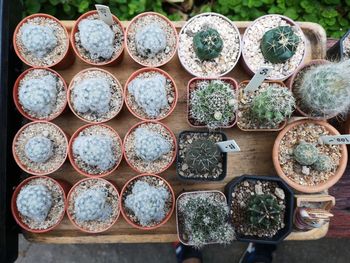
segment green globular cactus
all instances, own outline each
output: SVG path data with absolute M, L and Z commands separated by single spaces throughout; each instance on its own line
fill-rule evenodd
M 293 152 L 294 156 L 294 158 L 299 164 L 304 165 L 311 165 L 315 163 L 317 161 L 318 157 L 318 150 L 313 144 L 304 142 L 302 142 L 296 146 Z
M 321 172 L 330 172 L 335 166 L 334 162 L 333 162 L 332 158 L 324 154 L 320 154 L 316 162 L 313 164 L 313 168 L 318 171 Z
M 281 221 L 281 214 L 282 208 L 279 204 L 277 198 L 270 194 L 264 194 L 262 195 L 255 195 L 250 198 L 248 202 L 247 209 L 247 214 L 249 222 L 254 226 L 259 228 L 270 229 L 278 225 Z
M 197 173 L 201 173 L 212 172 L 222 160 L 221 152 L 213 141 L 204 139 L 200 139 L 191 143 L 188 147 L 185 158 L 185 163 L 193 170 Z
M 280 86 L 276 84 L 271 84 L 267 89 L 261 92 L 253 99 L 252 103 L 251 110 L 253 117 L 257 119 L 260 123 L 264 123 L 269 124 L 275 126 L 279 124 L 289 118 L 293 112 L 295 108 L 295 100 L 292 93 L 288 88 Z
M 290 26 L 280 26 L 266 32 L 263 36 L 261 43 L 261 51 L 265 59 L 272 63 L 282 63 L 286 61 L 292 57 L 295 53 L 297 48 L 300 41 L 300 37 L 296 35 L 292 27 Z
M 211 28 L 207 28 L 196 33 L 193 38 L 193 44 L 194 50 L 199 59 L 204 60 L 208 60 L 213 59 L 219 56 L 223 48 L 223 41 L 219 33 L 216 29 Z

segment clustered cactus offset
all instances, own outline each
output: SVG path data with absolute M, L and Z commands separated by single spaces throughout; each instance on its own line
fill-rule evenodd
M 210 28 L 206 28 L 196 33 L 193 38 L 193 44 L 194 50 L 198 58 L 202 60 L 208 60 L 213 59 L 219 56 L 223 48 L 223 41 L 219 33 L 216 29 Z
M 332 159 L 328 156 L 324 154 L 321 154 L 313 165 L 314 169 L 321 172 L 330 172 L 334 167 L 334 163 Z
M 43 136 L 36 136 L 29 139 L 25 146 L 24 152 L 28 159 L 29 159 L 33 162 L 38 163 L 43 163 L 47 161 L 53 154 L 53 143 L 50 139 Z
M 166 49 L 167 45 L 166 32 L 161 28 L 159 24 L 155 23 L 150 24 L 145 26 L 136 32 L 135 37 L 135 42 L 137 51 L 140 56 L 147 58 L 154 58 L 158 54 L 162 52 Z

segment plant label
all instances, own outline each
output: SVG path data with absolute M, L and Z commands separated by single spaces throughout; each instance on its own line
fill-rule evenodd
M 346 144 L 350 144 L 350 134 L 346 134 L 344 135 L 331 135 L 321 136 L 320 139 L 320 143 L 325 144 L 331 144 L 335 145 Z
M 217 142 L 216 144 L 220 149 L 221 152 L 238 152 L 240 151 L 240 147 L 238 145 L 235 141 L 236 140 L 229 140 L 227 141 Z
M 272 69 L 272 67 L 261 67 L 255 74 L 251 80 L 248 84 L 244 89 L 244 92 L 248 92 L 246 91 L 252 92 L 258 89 L 259 87 L 270 73 Z
M 95 7 L 98 12 L 99 16 L 100 19 L 104 21 L 104 22 L 110 26 L 113 25 L 114 21 L 113 20 L 112 14 L 108 6 L 104 5 L 96 4 Z

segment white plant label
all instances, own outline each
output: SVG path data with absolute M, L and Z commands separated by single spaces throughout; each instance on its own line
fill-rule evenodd
M 216 144 L 220 149 L 221 152 L 238 152 L 240 151 L 240 147 L 238 145 L 235 141 L 236 140 L 229 140 L 227 141 L 217 142 Z
M 256 73 L 246 87 L 244 88 L 244 92 L 248 92 L 246 91 L 252 92 L 258 89 L 259 87 L 263 82 L 269 74 L 273 68 L 271 67 L 261 67 Z
M 341 144 L 350 144 L 350 134 L 347 134 L 343 135 L 329 135 L 321 136 L 320 139 L 321 143 L 326 144 L 340 145 Z
M 95 4 L 95 7 L 98 12 L 99 16 L 99 18 L 105 22 L 107 24 L 111 26 L 114 22 L 113 19 L 112 14 L 108 6 L 105 5 Z

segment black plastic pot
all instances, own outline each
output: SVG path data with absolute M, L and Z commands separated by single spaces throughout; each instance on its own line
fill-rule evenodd
M 269 238 L 263 237 L 249 236 L 241 235 L 236 232 L 236 237 L 238 241 L 259 243 L 270 244 L 278 244 L 283 240 L 291 233 L 293 226 L 293 221 L 294 199 L 294 193 L 290 187 L 278 177 L 266 176 L 243 175 L 234 179 L 226 185 L 225 190 L 225 194 L 227 198 L 229 207 L 231 207 L 232 199 L 232 192 L 234 192 L 234 188 L 240 183 L 247 180 L 252 181 L 272 181 L 277 183 L 281 189 L 283 189 L 285 193 L 286 207 L 285 211 L 284 222 L 285 226 L 276 233 L 273 237 Z M 229 219 L 232 221 L 232 218 Z
M 183 161 L 179 154 L 180 146 L 180 139 L 187 135 L 188 134 L 208 134 L 217 134 L 221 135 L 222 139 L 222 141 L 226 141 L 227 137 L 225 133 L 221 132 L 217 132 L 199 131 L 183 131 L 179 134 L 178 139 L 177 159 L 176 162 L 176 173 L 178 177 L 182 180 L 187 181 L 221 181 L 226 177 L 227 173 L 227 153 L 222 153 L 223 158 L 222 159 L 223 171 L 221 175 L 220 175 L 216 178 L 188 178 L 180 175 L 179 172 L 179 168 L 183 163 Z
M 343 42 L 347 37 L 350 33 L 350 30 L 348 30 L 334 45 L 327 50 L 326 58 L 329 60 L 334 61 L 339 61 L 344 59 L 344 51 Z

